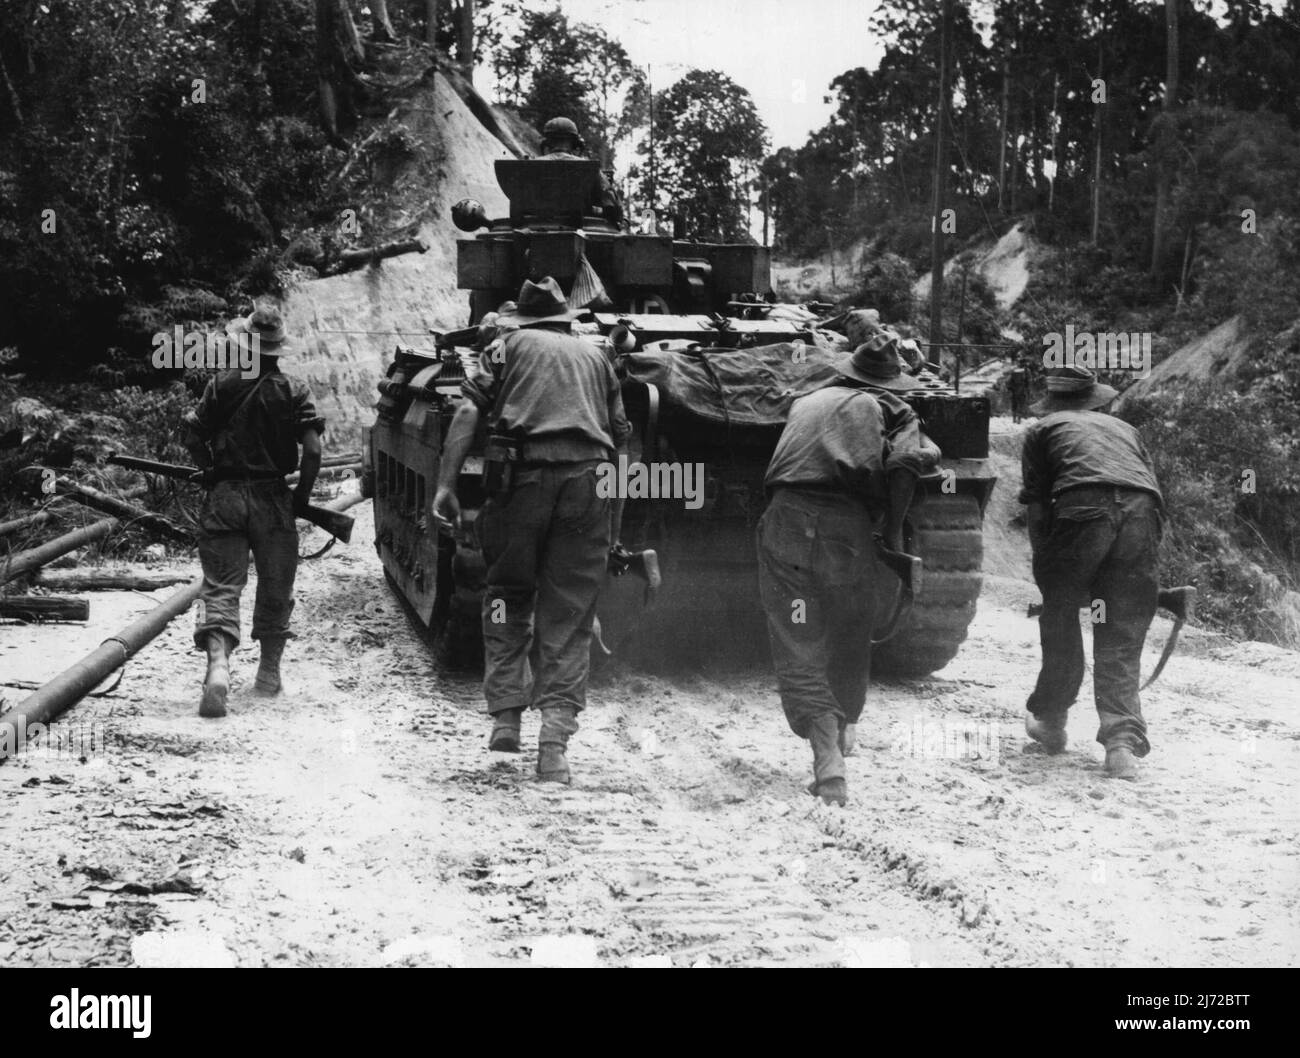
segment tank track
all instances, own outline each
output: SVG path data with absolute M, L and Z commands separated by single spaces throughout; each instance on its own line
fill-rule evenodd
M 983 535 L 980 506 L 977 497 L 963 494 L 949 495 L 928 493 L 909 510 L 907 550 L 923 559 L 922 589 L 894 637 L 873 649 L 873 671 L 893 676 L 918 677 L 937 671 L 950 662 L 966 638 L 968 627 L 974 617 L 982 582 Z
M 873 649 L 873 672 L 889 676 L 920 677 L 942 668 L 955 656 L 966 637 L 982 584 L 982 516 L 976 496 L 927 494 L 915 502 L 908 516 L 907 550 L 922 557 L 924 567 L 922 589 L 894 637 Z M 627 645 L 620 652 L 632 665 L 654 671 L 727 653 L 752 660 L 766 653 L 766 639 L 751 570 L 712 569 L 686 548 L 693 560 L 670 562 L 665 570 L 665 594 Z M 482 583 L 459 561 L 451 578 L 447 611 L 433 629 L 441 662 L 460 671 L 481 668 L 483 661 L 480 621 Z M 892 590 L 881 597 L 892 600 Z M 452 570 L 439 570 L 444 578 Z

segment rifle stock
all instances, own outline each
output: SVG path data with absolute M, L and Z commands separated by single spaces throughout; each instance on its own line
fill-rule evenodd
M 323 529 L 346 544 L 350 542 L 354 519 L 346 514 L 313 505 L 307 505 L 295 512 L 300 517 Z M 108 457 L 108 463 L 179 480 L 191 481 L 202 472 L 196 467 L 166 463 L 117 454 Z

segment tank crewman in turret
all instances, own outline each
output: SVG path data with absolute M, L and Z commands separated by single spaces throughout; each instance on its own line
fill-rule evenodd
M 245 377 L 236 369 L 219 372 L 208 384 L 196 409 L 186 415 L 186 444 L 209 489 L 200 515 L 198 548 L 204 577 L 194 643 L 208 654 L 208 666 L 200 706 L 201 717 L 224 717 L 229 687 L 229 654 L 240 644 L 240 597 L 247 580 L 250 549 L 258 576 L 251 635 L 262 647 L 254 688 L 257 694 L 274 695 L 281 690 L 280 663 L 290 628 L 298 553 L 295 512 L 308 503 L 320 466 L 324 419 L 317 414 L 307 384 L 280 371 L 280 361 L 296 351 L 288 339 L 278 309 L 258 307 L 249 317 L 233 320 L 226 329 L 232 337 L 257 336 L 257 377 Z M 298 469 L 300 480 L 292 493 L 283 478 Z
M 1046 372 L 1047 396 L 1029 409 L 1039 420 L 1028 427 L 1023 441 L 1021 502 L 1027 505 L 1027 525 L 1033 552 L 1033 574 L 1044 601 L 1039 623 L 1043 665 L 1027 704 L 1026 732 L 1052 754 L 1065 749 L 1067 711 L 1077 696 L 1085 670 L 1079 608 L 1093 608 L 1094 697 L 1100 723 L 1097 739 L 1106 749 L 1105 775 L 1116 778 L 1136 779 L 1136 760 L 1149 752 L 1147 728 L 1139 703 L 1139 673 L 1142 647 L 1158 601 L 1157 553 L 1163 525 L 1163 500 L 1150 458 L 1135 428 L 1106 412 L 1118 391 L 1096 381 L 1090 370 L 1069 365 Z
M 876 535 L 892 550 L 902 550 L 903 521 L 919 477 L 933 470 L 939 450 L 923 439 L 915 412 L 894 394 L 922 385 L 902 371 L 894 341 L 879 334 L 841 361 L 836 381 L 795 400 L 764 479 L 770 502 L 758 526 L 759 581 L 782 704 L 789 727 L 812 744 L 814 779 L 808 790 L 828 804 L 847 803 L 843 737 L 859 721 L 869 680 L 871 635 L 880 600 L 882 569 L 876 555 Z
M 578 727 L 577 715 L 584 707 L 597 595 L 605 579 L 611 545 L 619 540 L 623 500 L 603 497 L 598 489 L 599 466 L 625 450 L 630 431 L 617 378 L 607 356 L 595 345 L 570 335 L 570 324 L 578 312 L 569 309 L 557 281 L 524 282 L 515 311 L 500 315 L 495 324 L 503 333 L 481 359 L 481 371 L 461 385 L 464 396 L 447 433 L 434 503 L 434 518 L 445 533 L 463 532 L 455 485 L 480 419 L 486 419 L 490 437 L 485 455 L 489 496 L 475 526 L 487 566 L 482 619 L 486 669 L 483 689 L 492 721 L 489 750 L 519 752 L 522 712 L 529 705 L 541 711 L 537 772 L 542 781 L 570 782 L 566 743 Z
M 585 143 L 579 134 L 575 124 L 567 117 L 556 117 L 547 121 L 542 130 L 542 158 L 560 160 L 583 160 L 587 159 Z M 591 204 L 609 224 L 617 228 L 624 228 L 624 212 L 621 199 L 605 172 L 601 171 L 599 186 Z

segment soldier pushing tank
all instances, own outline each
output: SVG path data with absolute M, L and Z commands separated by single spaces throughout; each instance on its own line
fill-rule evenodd
M 764 479 L 770 502 L 758 526 L 759 582 L 783 709 L 791 731 L 812 743 L 814 779 L 808 790 L 828 804 L 846 805 L 847 789 L 844 760 L 865 702 L 870 674 L 872 633 L 885 578 L 877 547 L 902 551 L 903 521 L 919 477 L 933 469 L 940 452 L 922 437 L 916 413 L 895 394 L 922 386 L 902 371 L 895 337 L 878 333 L 841 362 L 835 381 L 795 401 Z
M 1194 596 L 1194 588 L 1159 590 L 1157 578 L 1158 550 L 1164 523 L 1164 501 L 1148 454 L 1135 428 L 1106 412 L 1118 393 L 1081 367 L 1069 366 L 1047 372 L 1047 396 L 1030 409 L 1040 419 L 1026 430 L 1023 447 L 1021 502 L 1027 505 L 1027 524 L 1033 552 L 1033 574 L 1043 596 L 1040 624 L 1042 667 L 1027 704 L 1026 732 L 1052 755 L 1065 750 L 1067 711 L 1076 699 L 1085 670 L 1079 610 L 1088 606 L 1093 614 L 1095 704 L 1100 721 L 1097 739 L 1106 749 L 1105 775 L 1130 780 L 1137 777 L 1136 761 L 1151 749 L 1139 699 L 1139 668 L 1144 640 L 1158 604 L 1171 609 L 1181 622 Z
M 619 538 L 622 501 L 603 498 L 597 488 L 599 466 L 624 451 L 630 431 L 613 367 L 600 349 L 569 334 L 574 316 L 554 278 L 524 282 L 515 310 L 499 315 L 494 325 L 504 333 L 484 355 L 480 372 L 462 385 L 464 398 L 448 429 L 432 511 L 441 530 L 464 533 L 455 486 L 481 419 L 488 426 L 488 497 L 475 526 L 487 568 L 481 616 L 485 658 L 484 694 L 492 721 L 489 750 L 519 752 L 523 711 L 530 706 L 541 713 L 537 774 L 543 781 L 570 782 L 566 747 L 584 707 L 597 596 L 606 574 L 611 547 Z

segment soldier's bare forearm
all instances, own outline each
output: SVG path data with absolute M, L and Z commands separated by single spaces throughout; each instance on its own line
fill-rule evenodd
M 444 442 L 438 480 L 438 488 L 454 491 L 465 459 L 473 442 L 480 418 L 479 408 L 468 400 L 464 400 L 454 415 Z
M 301 506 L 308 503 L 321 466 L 322 450 L 319 432 L 309 429 L 301 439 L 302 450 L 299 468 L 299 481 L 295 491 L 295 501 Z

